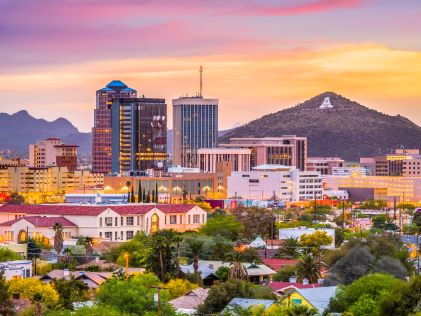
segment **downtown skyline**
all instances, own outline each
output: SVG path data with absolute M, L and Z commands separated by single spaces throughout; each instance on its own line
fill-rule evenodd
M 13 113 L 26 108 L 35 117 L 51 120 L 61 116 L 67 118 L 82 131 L 89 131 L 93 125 L 93 110 L 95 106 L 95 92 L 113 79 L 121 80 L 147 97 L 165 97 L 168 104 L 175 98 L 185 94 L 194 95 L 199 91 L 199 65 L 204 65 L 204 97 L 220 99 L 220 130 L 228 129 L 266 114 L 287 108 L 325 91 L 333 91 L 374 109 L 391 115 L 400 114 L 421 125 L 421 92 L 417 86 L 421 78 L 421 44 L 418 39 L 421 7 L 417 1 L 405 1 L 405 6 L 395 1 L 332 0 L 270 1 L 203 1 L 198 4 L 194 1 L 180 0 L 176 7 L 167 1 L 48 1 L 41 2 L 0 0 L 0 112 Z M 170 123 L 172 115 L 169 107 Z

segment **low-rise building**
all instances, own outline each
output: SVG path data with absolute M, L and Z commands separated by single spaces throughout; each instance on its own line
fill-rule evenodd
M 244 199 L 274 200 L 272 199 L 288 202 L 301 201 L 314 199 L 315 195 L 319 200 L 322 196 L 322 179 L 320 173 L 315 171 L 301 171 L 294 167 L 279 165 L 263 165 L 255 167 L 252 171 L 246 172 L 232 172 L 228 179 L 228 197 L 240 197 Z
M 177 313 L 191 315 L 195 315 L 199 306 L 204 303 L 209 293 L 209 289 L 205 288 L 198 288 L 188 292 L 184 295 L 170 301 L 169 300 L 169 304 L 173 306 Z
M 39 141 L 35 144 L 29 144 L 29 166 L 32 167 L 42 168 L 51 166 L 66 167 L 70 170 L 77 170 L 77 151 L 78 145 L 70 145 L 64 144 L 62 140 L 58 138 L 48 138 L 45 140 Z
M 0 262 L 0 271 L 4 271 L 4 277 L 8 280 L 23 278 L 28 278 L 32 277 L 32 261 L 30 260 L 14 260 L 16 261 L 12 261 Z
M 307 160 L 307 169 L 305 170 L 312 171 L 317 171 L 319 172 L 323 175 L 331 175 L 333 171 L 333 168 L 340 168 L 344 166 L 345 161 L 342 159 L 338 157 L 308 157 Z
M 215 173 L 217 169 L 217 162 L 230 162 L 232 167 L 232 171 L 250 171 L 250 162 L 251 150 L 247 148 L 203 148 L 198 150 L 198 157 L 199 165 L 200 169 L 204 172 L 208 172 Z
M 193 204 L 184 204 L 170 205 L 160 204 L 156 205 L 136 204 L 110 205 L 78 205 L 60 204 L 58 205 L 4 205 L 0 207 L 0 235 L 5 242 L 24 242 L 30 237 L 47 238 L 52 242 L 55 233 L 53 227 L 56 222 L 61 223 L 64 232 L 63 236 L 65 240 L 80 236 L 88 236 L 104 240 L 121 242 L 131 240 L 137 232 L 151 233 L 161 229 L 173 229 L 181 232 L 189 230 L 197 230 L 207 222 L 207 212 Z
M 344 176 L 359 175 L 361 176 L 366 175 L 368 174 L 368 170 L 366 168 L 362 167 L 354 167 L 356 166 L 349 167 L 345 166 L 347 167 L 333 167 L 331 171 L 331 175 L 338 176 Z

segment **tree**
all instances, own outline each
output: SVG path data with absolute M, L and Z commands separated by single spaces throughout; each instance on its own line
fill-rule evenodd
M 256 236 L 260 236 L 271 239 L 274 234 L 275 230 L 274 226 L 275 222 L 275 219 L 273 214 L 273 210 L 269 210 L 264 208 L 251 207 L 253 208 L 238 207 L 231 211 L 232 214 L 237 217 L 238 221 L 244 226 L 244 232 L 243 236 L 249 240 L 255 238 Z
M 152 287 L 161 285 L 158 277 L 151 273 L 146 273 L 133 276 L 127 280 L 116 278 L 112 278 L 103 283 L 97 296 L 99 303 L 116 309 L 124 313 L 136 315 L 149 315 L 146 313 L 157 312 L 157 305 L 154 301 L 154 295 L 158 291 Z M 169 294 L 167 290 L 161 290 L 160 292 L 161 314 L 166 316 L 176 315 L 171 305 L 167 303 L 169 299 Z
M 289 282 L 290 278 L 296 275 L 296 266 L 294 265 L 285 265 L 273 276 L 273 280 L 276 281 L 285 282 Z
M 330 245 L 333 241 L 332 237 L 328 235 L 326 231 L 325 231 L 318 230 L 311 234 L 304 234 L 300 236 L 300 242 L 303 247 L 307 247 L 311 249 L 311 251 L 315 254 L 319 254 L 322 247 Z
M 28 238 L 27 245 L 28 259 L 37 258 L 41 257 L 40 256 L 41 250 L 42 252 L 41 248 L 36 240 L 32 238 Z
M 298 262 L 296 266 L 296 272 L 299 280 L 308 279 L 310 283 L 317 283 L 317 282 L 321 275 L 321 270 L 324 265 L 320 262 L 320 258 L 310 253 L 305 253 L 298 258 Z
M 349 284 L 353 282 L 368 273 L 371 269 L 374 263 L 375 259 L 373 255 L 370 252 L 368 247 L 363 247 L 359 245 L 356 245 L 345 255 L 334 264 L 330 269 L 328 275 L 324 282 L 325 286 L 326 285 Z
M 230 215 L 226 216 L 216 215 L 215 217 L 208 219 L 207 223 L 201 227 L 200 232 L 206 235 L 214 237 L 216 236 L 220 236 L 229 240 L 234 241 L 238 240 L 240 236 L 244 230 L 244 226 L 239 222 L 235 216 Z
M 154 191 L 155 193 L 153 202 L 157 204 L 158 204 L 159 200 L 159 195 L 158 184 L 159 183 L 155 182 L 155 189 Z
M 131 186 L 131 182 L 130 181 L 126 181 L 127 193 L 128 194 L 127 198 L 127 202 L 130 203 L 131 201 L 130 192 L 129 190 Z
M 385 257 L 382 257 L 376 262 L 374 267 L 372 271 L 376 273 L 380 273 L 389 274 L 399 279 L 404 279 L 408 276 L 408 272 L 404 265 L 398 259 L 387 256 L 383 256 Z
M 165 286 L 165 287 L 169 292 L 169 299 L 174 299 L 186 294 L 187 293 L 192 290 L 198 288 L 198 285 L 194 283 L 187 281 L 189 280 L 182 279 L 176 278 L 178 279 L 171 279 Z
M 132 316 L 108 305 L 95 305 L 91 307 L 83 307 L 74 311 L 66 310 L 49 310 L 44 313 L 45 316 L 102 316 Z
M 283 241 L 276 255 L 277 258 L 283 258 L 294 259 L 298 257 L 300 253 L 299 248 L 301 247 L 301 243 L 299 239 L 295 237 L 290 237 L 283 240 Z
M 142 198 L 142 191 L 141 180 L 139 180 L 138 183 L 138 198 L 137 196 L 138 203 L 141 203 L 143 201 Z
M 35 278 L 27 278 L 23 279 L 12 279 L 9 283 L 9 293 L 19 293 L 21 298 L 27 298 L 33 301 L 38 297 L 40 302 L 48 307 L 55 307 L 59 300 L 59 296 L 57 292 L 50 284 L 46 284 Z
M 59 296 L 59 303 L 62 308 L 67 309 L 73 310 L 73 302 L 80 302 L 89 300 L 89 287 L 84 283 L 82 281 L 78 280 L 72 275 L 69 280 L 63 279 L 53 279 L 52 285 L 57 292 Z
M 220 281 L 224 282 L 227 281 L 229 275 L 230 269 L 229 267 L 225 266 L 220 266 L 215 273 L 218 277 Z
M 55 231 L 54 240 L 54 249 L 56 250 L 57 254 L 57 256 L 59 256 L 63 248 L 63 232 L 62 225 L 59 223 L 55 223 L 53 227 L 54 231 Z
M 87 258 L 92 258 L 93 256 L 94 251 L 93 248 L 93 238 L 88 236 L 84 238 L 84 245 Z
M 6 204 L 12 204 L 17 205 L 24 204 L 24 197 L 16 192 L 12 192 L 6 202 Z
M 143 188 L 142 193 L 142 201 L 143 203 L 147 203 L 146 198 L 146 193 L 145 188 Z
M 13 251 L 7 248 L 3 247 L 0 246 L 0 262 L 16 260 L 22 259 L 22 257 Z
M 131 186 L 130 201 L 130 203 L 135 203 L 135 201 L 134 188 L 135 187 Z
M 234 251 L 232 258 L 232 263 L 228 276 L 229 279 L 234 279 L 247 280 L 248 275 L 247 271 L 242 262 L 241 252 Z
M 360 209 L 368 209 L 379 210 L 383 208 L 387 207 L 387 202 L 382 200 L 367 200 L 360 205 Z
M 228 261 L 234 250 L 234 244 L 230 241 L 220 236 L 216 236 L 218 237 L 213 238 L 213 240 L 210 251 L 210 260 Z
M 285 315 L 288 316 L 312 316 L 317 314 L 317 310 L 313 308 L 309 307 L 305 305 L 293 305 L 287 309 Z
M 272 290 L 268 287 L 257 286 L 247 282 L 237 279 L 229 279 L 228 281 L 217 285 L 212 286 L 206 299 L 204 303 L 198 307 L 198 314 L 215 314 L 220 312 L 234 297 L 245 298 L 265 299 L 269 299 L 273 298 Z
M 133 239 L 119 244 L 119 246 L 108 249 L 107 251 L 103 253 L 103 257 L 107 260 L 118 264 L 124 266 L 125 264 L 125 254 L 128 254 L 129 266 L 134 267 L 144 267 L 146 264 L 149 251 L 149 247 L 148 238 L 144 232 L 138 232 Z
M 9 286 L 4 276 L 4 271 L 0 270 L 0 315 L 5 315 L 5 316 L 9 315 L 13 315 L 14 310 L 13 309 L 13 304 L 10 298 L 10 295 Z
M 199 264 L 199 256 L 201 253 L 203 249 L 204 243 L 202 240 L 194 238 L 187 238 L 186 241 L 188 249 L 193 257 L 193 264 L 194 272 L 196 275 L 199 271 L 198 272 Z
M 400 290 L 404 288 L 405 282 L 389 275 L 377 274 L 370 274 L 360 278 L 351 284 L 346 286 L 340 286 L 337 291 L 335 297 L 331 299 L 326 312 L 334 312 L 339 313 L 348 312 L 352 312 L 354 316 L 365 315 L 382 315 L 380 309 L 380 303 L 383 299 L 390 297 L 390 293 L 395 290 Z M 371 313 L 367 312 L 371 309 Z M 374 301 L 377 304 L 373 304 Z

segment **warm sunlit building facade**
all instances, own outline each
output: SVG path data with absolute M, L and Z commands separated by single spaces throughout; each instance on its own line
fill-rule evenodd
M 77 165 L 78 145 L 72 145 L 64 144 L 62 140 L 58 138 L 48 138 L 44 140 L 39 141 L 35 144 L 29 144 L 29 167 L 33 167 L 40 168 L 53 166 L 62 167 L 66 167 L 70 170 L 77 170 Z
M 199 162 L 198 167 L 204 172 L 216 172 L 218 162 L 230 162 L 232 167 L 232 171 L 250 171 L 250 162 L 251 150 L 246 148 L 203 148 L 198 150 L 198 160 Z
M 111 111 L 113 100 L 121 98 L 137 98 L 137 91 L 129 87 L 119 80 L 114 80 L 105 87 L 96 92 L 96 107 L 94 111 L 94 126 L 92 130 L 92 168 L 93 172 L 108 173 L 112 172 L 112 118 Z

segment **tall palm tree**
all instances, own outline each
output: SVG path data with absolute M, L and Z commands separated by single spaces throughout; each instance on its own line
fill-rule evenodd
M 59 223 L 55 223 L 53 227 L 54 231 L 55 231 L 54 240 L 54 248 L 57 253 L 57 255 L 58 257 L 63 249 L 63 229 L 61 224 Z
M 298 262 L 296 266 L 296 271 L 298 279 L 302 280 L 306 278 L 311 283 L 316 283 L 321 275 L 321 270 L 324 266 L 319 257 L 314 255 L 310 253 L 305 253 L 300 256 Z
M 199 254 L 201 254 L 203 250 L 204 243 L 202 240 L 190 238 L 186 240 L 188 248 L 190 251 L 193 257 L 193 264 L 194 272 L 196 275 L 199 271 L 198 272 L 199 266 Z
M 301 244 L 298 238 L 294 237 L 290 237 L 290 238 L 285 239 L 279 249 L 276 255 L 276 257 L 281 258 L 289 258 L 293 259 L 298 257 L 300 254 L 299 249 L 301 246 Z
M 242 257 L 240 252 L 236 251 L 235 251 L 232 257 L 232 265 L 229 272 L 228 277 L 230 279 L 234 279 L 232 278 L 243 280 L 247 280 L 248 276 L 247 270 L 245 268 L 242 262 L 241 257 Z
M 286 316 L 312 316 L 317 314 L 317 310 L 313 308 L 311 308 L 305 305 L 293 305 L 292 307 L 288 308 L 286 312 Z
M 65 256 L 65 260 L 66 264 L 69 264 L 71 260 L 71 249 L 69 248 L 65 248 L 63 252 Z
M 93 256 L 93 252 L 94 252 L 92 244 L 93 244 L 93 238 L 91 237 L 85 237 L 84 242 L 84 244 L 86 255 L 88 258 L 92 258 Z

